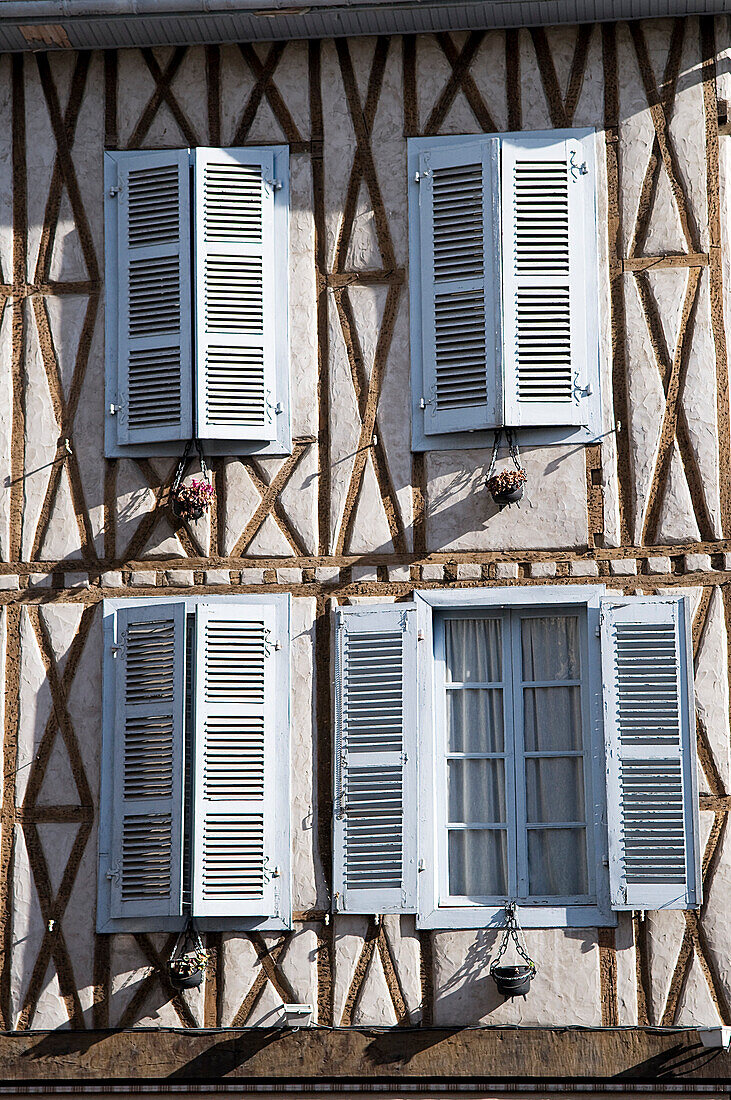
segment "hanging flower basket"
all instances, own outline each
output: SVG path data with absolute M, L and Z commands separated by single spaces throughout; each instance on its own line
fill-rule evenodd
M 213 485 L 205 479 L 198 480 L 194 478 L 189 485 L 181 485 L 171 496 L 171 507 L 174 515 L 180 518 L 194 520 L 200 519 L 210 508 L 214 495 Z
M 527 474 L 521 466 L 514 469 L 507 468 L 488 478 L 486 484 L 496 504 L 501 508 L 517 502 L 522 498 L 525 484 L 527 480 Z
M 502 940 L 495 959 L 490 969 L 490 974 L 496 984 L 499 993 L 504 997 L 525 996 L 530 990 L 530 984 L 537 971 L 536 965 L 528 954 L 518 921 L 515 903 L 511 902 L 505 906 L 505 922 Z M 511 942 L 523 962 L 510 965 L 498 965 Z
M 178 938 L 167 965 L 168 975 L 171 985 L 176 989 L 186 989 L 198 987 L 202 983 L 206 968 L 210 959 L 210 952 L 204 949 L 199 935 L 190 921 Z M 183 950 L 187 942 L 191 946 L 189 950 Z

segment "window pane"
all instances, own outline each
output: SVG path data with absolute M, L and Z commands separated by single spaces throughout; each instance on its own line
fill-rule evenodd
M 447 691 L 448 751 L 473 753 L 482 752 L 502 752 L 504 743 L 503 732 L 502 689 L 472 689 L 467 688 Z
M 445 619 L 445 643 L 447 674 L 447 682 L 499 682 L 502 678 L 501 665 L 501 619 Z
M 529 758 L 525 759 L 526 771 L 526 799 L 527 819 L 529 823 L 559 823 L 565 821 L 584 821 L 583 757 L 545 758 Z
M 505 821 L 505 797 L 504 764 L 503 760 L 472 759 L 468 760 L 448 760 L 449 821 L 455 823 L 501 823 Z
M 451 895 L 494 896 L 507 896 L 507 851 L 506 832 L 502 830 L 449 830 L 449 890 Z
M 588 888 L 585 835 L 585 829 L 564 829 L 536 830 L 530 829 L 528 834 L 529 892 L 534 897 L 554 896 L 565 897 L 587 894 Z
M 568 687 L 524 688 L 524 734 L 526 751 L 582 750 L 581 690 L 578 686 Z
M 579 625 L 577 616 L 548 616 L 536 618 L 524 618 L 521 623 L 523 672 L 523 679 L 527 681 L 578 679 L 580 675 Z

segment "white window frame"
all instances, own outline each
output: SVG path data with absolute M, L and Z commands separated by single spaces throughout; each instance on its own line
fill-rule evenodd
M 252 595 L 234 596 L 151 596 L 108 599 L 103 601 L 104 668 L 103 673 L 101 778 L 98 821 L 99 841 L 97 908 L 97 931 L 101 933 L 175 931 L 183 929 L 188 916 L 114 918 L 110 916 L 111 888 L 112 815 L 114 778 L 112 753 L 107 750 L 113 736 L 115 709 L 115 678 L 111 659 L 111 647 L 115 641 L 116 612 L 121 608 L 148 607 L 153 610 L 156 604 L 184 604 L 186 615 L 194 614 L 197 606 L 203 604 L 225 607 L 268 604 L 274 608 L 277 646 L 273 650 L 275 684 L 274 779 L 270 790 L 275 789 L 279 807 L 290 807 L 290 730 L 291 712 L 290 641 L 291 598 L 288 594 Z M 271 863 L 278 866 L 278 915 L 265 917 L 239 916 L 196 918 L 196 926 L 202 930 L 241 931 L 269 931 L 288 930 L 292 927 L 291 866 L 291 812 L 275 814 L 274 844 L 275 856 Z M 191 807 L 183 805 L 183 818 L 192 818 Z
M 289 221 L 290 187 L 289 146 L 274 145 L 261 147 L 249 146 L 231 147 L 231 152 L 244 151 L 255 153 L 261 148 L 273 156 L 275 177 L 273 246 L 274 250 L 275 358 L 276 400 L 282 411 L 274 416 L 276 435 L 271 441 L 205 438 L 204 451 L 209 456 L 230 455 L 285 456 L 292 452 L 289 334 Z M 116 303 L 118 299 L 118 235 L 116 209 L 113 203 L 105 201 L 105 396 L 105 458 L 132 458 L 181 455 L 184 445 L 181 441 L 123 444 L 117 443 L 117 425 L 112 408 L 119 404 Z M 118 164 L 136 151 L 109 151 L 104 152 L 104 196 L 112 195 L 118 185 Z M 197 343 L 195 317 L 191 300 L 190 316 L 193 335 L 190 346 L 193 402 L 197 400 L 199 387 L 198 372 L 195 359 Z M 190 237 L 189 241 L 191 257 L 190 286 L 195 284 L 195 231 L 191 215 Z M 198 205 L 192 188 L 196 148 L 187 148 L 191 179 L 190 209 L 197 209 Z M 220 147 L 220 151 L 227 152 L 229 147 Z M 145 155 L 158 150 L 144 150 Z
M 458 904 L 440 904 L 440 875 L 445 872 L 446 810 L 439 807 L 445 795 L 437 776 L 442 763 L 436 717 L 439 707 L 434 644 L 434 611 L 524 610 L 528 612 L 579 610 L 584 621 L 582 654 L 589 660 L 582 681 L 586 727 L 584 734 L 591 788 L 586 793 L 587 828 L 592 830 L 592 843 L 587 845 L 597 869 L 593 902 L 559 904 L 534 902 L 518 905 L 522 926 L 535 928 L 615 926 L 618 915 L 610 909 L 609 889 L 600 639 L 598 635 L 601 598 L 606 590 L 604 585 L 588 586 L 517 587 L 506 589 L 414 592 L 419 625 L 418 682 L 419 728 L 419 843 L 420 864 L 417 927 L 424 929 L 472 929 L 478 927 L 500 927 L 504 921 L 504 902 L 475 904 L 467 900 Z
M 407 141 L 408 188 L 409 252 L 412 444 L 413 452 L 491 447 L 495 432 L 489 429 L 426 434 L 424 427 L 427 410 L 421 407 L 424 388 L 422 303 L 422 255 L 419 210 L 419 162 L 424 153 L 469 145 L 479 146 L 509 138 L 553 139 L 570 138 L 594 143 L 596 164 L 600 163 L 599 135 L 592 127 L 536 131 L 510 132 L 496 135 L 470 134 L 412 138 Z M 601 378 L 605 373 L 600 362 L 603 352 L 599 311 L 598 265 L 588 265 L 587 301 L 595 302 L 595 317 L 588 318 L 594 325 L 598 351 L 595 361 L 587 363 L 587 382 L 591 388 L 587 425 L 564 425 L 519 428 L 520 443 L 530 446 L 547 446 L 571 443 L 582 444 L 597 441 L 610 426 L 609 414 L 602 411 Z M 600 229 L 596 217 L 598 171 L 595 175 L 594 205 L 587 204 L 587 220 L 585 232 L 595 234 L 597 256 L 601 257 L 605 251 L 600 245 L 599 236 Z M 496 277 L 494 300 L 491 307 L 497 317 L 502 316 L 502 297 L 500 279 Z M 503 371 L 501 350 L 498 346 L 496 386 L 502 394 Z M 493 248 L 498 249 L 500 241 L 493 241 Z

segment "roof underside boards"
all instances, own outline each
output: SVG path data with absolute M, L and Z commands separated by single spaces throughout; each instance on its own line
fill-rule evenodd
M 96 49 L 264 40 L 293 39 L 478 29 L 722 13 L 728 10 L 728 0 L 489 0 L 479 3 L 466 3 L 461 0 L 343 0 L 339 4 L 321 0 L 271 2 L 232 0 L 0 0 L 0 52 L 45 49 Z

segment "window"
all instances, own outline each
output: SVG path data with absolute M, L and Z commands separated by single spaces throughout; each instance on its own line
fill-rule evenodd
M 290 920 L 289 815 L 273 808 L 289 806 L 289 598 L 274 596 L 265 601 L 250 597 L 107 600 L 104 605 L 104 691 L 98 911 L 98 931 L 153 931 L 177 928 L 191 914 L 202 928 L 283 928 Z
M 105 447 L 108 457 L 180 453 L 181 443 L 197 435 L 211 454 L 281 454 L 290 451 L 287 314 L 288 198 L 288 150 L 285 146 L 248 148 L 113 152 L 105 153 L 106 396 Z
M 585 624 L 577 612 L 507 612 L 477 616 L 472 612 L 444 612 L 435 621 L 435 678 L 437 682 L 437 791 L 445 794 L 438 805 L 443 849 L 438 862 L 444 874 L 439 893 L 449 905 L 477 899 L 481 905 L 511 900 L 540 905 L 559 897 L 577 903 L 592 901 L 593 837 L 587 829 L 587 808 L 591 803 L 590 746 L 586 744 Z
M 589 926 L 614 923 L 613 910 L 695 907 L 700 901 L 692 668 L 688 610 L 682 597 L 607 598 L 601 585 L 542 588 L 419 592 L 414 603 L 340 608 L 337 628 L 335 846 L 336 907 L 351 912 L 415 912 L 421 928 L 472 928 L 501 922 L 506 901 L 517 901 L 526 927 Z
M 409 191 L 413 449 L 484 446 L 490 439 L 485 433 L 498 427 L 526 429 L 533 442 L 586 441 L 601 433 L 598 357 L 597 236 L 595 213 L 595 133 L 589 130 L 557 130 L 548 132 L 410 139 L 409 144 Z

